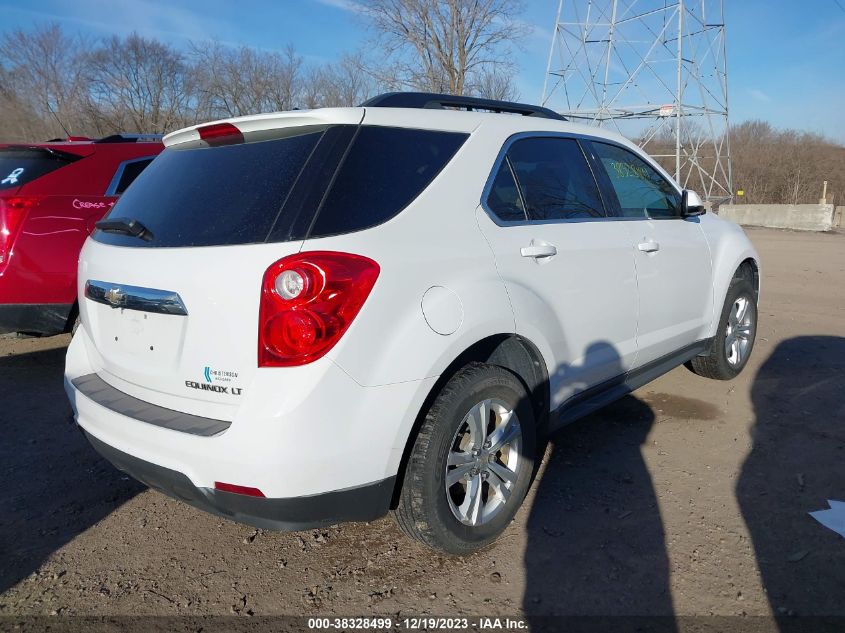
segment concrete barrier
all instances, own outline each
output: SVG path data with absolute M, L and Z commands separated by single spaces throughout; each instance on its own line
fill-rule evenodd
M 834 228 L 839 229 L 845 229 L 845 206 L 837 206 L 834 213 L 834 217 L 833 224 Z
M 742 204 L 740 205 L 722 205 L 719 209 L 720 216 L 746 226 L 751 226 L 814 231 L 829 231 L 835 226 L 834 221 L 835 210 L 833 204 L 809 204 L 789 205 L 767 204 Z

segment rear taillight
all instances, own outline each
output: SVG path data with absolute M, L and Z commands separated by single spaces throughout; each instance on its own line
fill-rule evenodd
M 263 278 L 259 320 L 258 353 L 258 367 L 303 365 L 322 357 L 338 342 L 360 310 L 377 280 L 380 270 L 376 262 L 365 257 L 346 253 L 313 251 L 282 258 L 268 268 Z
M 11 256 L 14 243 L 28 212 L 41 200 L 37 197 L 9 197 L 0 199 L 0 271 L 6 266 Z

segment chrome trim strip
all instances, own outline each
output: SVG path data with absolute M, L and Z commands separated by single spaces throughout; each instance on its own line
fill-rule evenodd
M 87 280 L 85 287 L 85 296 L 92 301 L 106 305 L 110 307 L 155 313 L 183 316 L 188 316 L 187 308 L 178 293 L 172 291 L 153 289 L 93 280 Z

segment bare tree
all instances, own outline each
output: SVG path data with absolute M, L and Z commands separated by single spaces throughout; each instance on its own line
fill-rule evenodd
M 475 95 L 490 99 L 509 101 L 517 101 L 519 98 L 519 92 L 513 82 L 513 74 L 500 67 L 494 67 L 486 69 L 480 73 L 471 88 L 470 92 Z
M 411 88 L 458 94 L 469 92 L 485 73 L 497 68 L 504 70 L 512 66 L 509 57 L 510 50 L 530 29 L 516 18 L 522 11 L 521 0 L 364 0 L 362 10 L 375 33 L 384 53 L 382 79 L 388 82 L 395 82 Z
M 732 153 L 732 175 L 734 194 L 739 190 L 743 190 L 743 196 L 735 196 L 735 201 L 760 204 L 784 204 L 817 203 L 821 197 L 824 180 L 828 181 L 827 195 L 829 200 L 840 203 L 845 195 L 845 148 L 817 134 L 788 129 L 779 130 L 763 120 L 752 120 L 730 127 L 730 138 Z M 674 168 L 674 158 L 666 158 L 674 153 L 674 138 L 670 129 L 664 128 L 643 146 L 671 173 Z M 699 136 L 696 123 L 688 123 L 684 124 L 682 140 L 686 143 Z M 713 154 L 705 149 L 698 157 L 706 169 L 714 169 Z M 682 170 L 682 182 L 693 167 L 687 164 Z M 691 177 L 686 185 L 695 190 L 697 183 Z
M 190 118 L 189 109 L 192 91 L 191 79 L 183 54 L 162 42 L 133 33 L 124 39 L 115 36 L 107 40 L 89 56 L 90 87 L 89 107 L 99 132 L 134 131 L 163 133 L 186 123 Z
M 345 55 L 336 63 L 330 64 L 312 69 L 306 81 L 307 85 L 303 93 L 305 107 L 318 108 L 346 107 L 359 105 L 373 95 L 378 89 L 376 81 L 366 68 L 360 55 Z
M 237 116 L 267 111 L 292 109 L 298 100 L 302 81 L 302 60 L 290 45 L 282 52 L 263 52 L 248 47 L 232 48 L 216 43 L 192 44 L 192 55 L 194 59 L 193 73 L 197 81 L 198 110 L 202 118 L 216 118 Z
M 777 130 L 767 122 L 756 120 L 731 127 L 734 189 L 743 189 L 745 195 L 740 199 L 752 203 L 817 203 L 821 197 L 824 180 L 828 180 L 828 198 L 840 205 L 845 195 L 845 147 L 833 143 L 818 134 L 791 130 Z
M 15 30 L 5 34 L 0 40 L 0 63 L 4 67 L 2 90 L 4 120 L 12 107 L 11 116 L 21 121 L 20 133 L 27 135 L 31 134 L 57 136 L 67 133 L 80 133 L 84 131 L 83 104 L 88 87 L 85 73 L 84 44 L 80 37 L 67 35 L 56 23 L 37 27 L 29 32 Z M 21 109 L 28 111 L 28 123 L 24 124 Z

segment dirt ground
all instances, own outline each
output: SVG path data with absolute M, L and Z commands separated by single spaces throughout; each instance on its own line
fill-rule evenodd
M 99 458 L 74 427 L 62 387 L 63 358 L 68 337 L 0 340 L 0 615 L 55 614 L 118 615 L 276 614 L 333 615 L 405 614 L 535 616 L 554 614 L 603 615 L 845 615 L 845 540 L 807 515 L 827 507 L 827 499 L 845 499 L 845 235 L 749 230 L 764 262 L 758 338 L 751 362 L 741 377 L 731 382 L 705 381 L 681 367 L 610 407 L 567 428 L 553 438 L 541 473 L 517 518 L 497 544 L 468 558 L 443 557 L 403 537 L 390 516 L 371 524 L 352 524 L 300 533 L 269 533 L 208 515 L 136 484 Z

